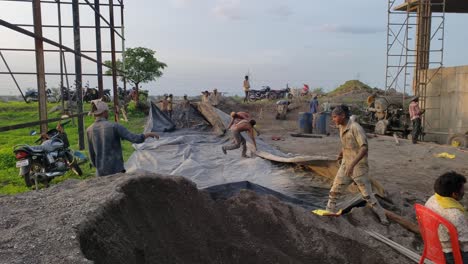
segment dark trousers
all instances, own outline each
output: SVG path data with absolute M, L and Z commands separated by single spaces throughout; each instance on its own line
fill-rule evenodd
M 446 259 L 446 263 L 449 264 L 454 264 L 454 258 L 452 253 L 444 253 Z M 468 263 L 468 252 L 461 252 L 462 256 L 463 263 Z
M 246 145 L 246 141 L 239 131 L 235 130 L 233 131 L 232 132 L 233 137 L 233 141 L 231 144 L 223 146 L 222 148 L 225 150 L 231 150 L 240 148 L 242 145 L 242 157 L 245 157 L 246 155 L 247 148 Z
M 422 132 L 421 118 L 417 118 L 413 120 L 412 121 L 413 126 L 412 135 L 412 139 L 413 143 L 416 143 Z
M 247 102 L 248 101 L 249 91 L 245 91 L 245 95 L 244 102 Z

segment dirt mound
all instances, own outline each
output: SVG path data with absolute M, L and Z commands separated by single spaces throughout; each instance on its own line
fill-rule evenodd
M 317 263 L 409 263 L 406 259 L 364 235 L 344 218 L 321 218 L 301 209 L 284 204 L 269 195 L 261 197 L 250 191 L 245 191 L 227 200 L 213 201 L 207 192 L 199 191 L 193 183 L 181 177 L 168 177 L 153 175 L 130 175 L 126 174 L 92 179 L 84 181 L 69 181 L 46 190 L 0 198 L 0 232 L 0 263 L 99 263 Z
M 370 93 L 374 90 L 371 87 L 364 83 L 358 80 L 351 80 L 347 81 L 338 87 L 334 90 L 327 94 L 330 96 L 333 96 L 348 93 L 353 91 L 366 92 Z

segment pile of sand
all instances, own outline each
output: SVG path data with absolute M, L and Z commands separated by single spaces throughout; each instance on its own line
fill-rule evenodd
M 407 259 L 365 235 L 345 218 L 330 218 L 317 216 L 298 208 L 287 205 L 270 196 L 261 197 L 249 191 L 245 191 L 227 200 L 212 201 L 208 193 L 198 190 L 193 183 L 181 177 L 168 177 L 153 175 L 130 175 L 126 174 L 79 181 L 68 181 L 45 190 L 0 198 L 0 263 L 90 263 L 90 259 L 96 263 L 386 263 L 410 263 Z

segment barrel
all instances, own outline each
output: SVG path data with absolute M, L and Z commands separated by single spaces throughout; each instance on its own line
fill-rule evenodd
M 299 127 L 299 132 L 302 133 L 312 133 L 312 113 L 306 112 L 300 112 L 299 115 L 299 121 L 298 119 Z
M 319 134 L 327 134 L 329 133 L 330 119 L 330 113 L 328 112 L 323 112 L 319 114 L 318 119 L 316 123 L 316 133 Z

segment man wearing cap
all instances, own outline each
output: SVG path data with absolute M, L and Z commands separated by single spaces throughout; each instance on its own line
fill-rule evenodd
M 416 144 L 418 139 L 421 134 L 422 130 L 421 117 L 421 115 L 425 112 L 419 108 L 419 98 L 420 97 L 417 96 L 413 97 L 409 106 L 409 110 L 410 118 L 412 122 L 413 126 L 412 135 L 412 144 Z
M 88 147 L 91 162 L 96 169 L 96 176 L 105 176 L 117 173 L 125 172 L 124 164 L 123 160 L 121 143 L 121 139 L 127 140 L 133 143 L 142 143 L 147 137 L 159 138 L 158 134 L 152 132 L 141 134 L 134 134 L 130 132 L 123 126 L 117 123 L 108 122 L 108 108 L 107 103 L 99 100 L 95 100 L 91 102 L 92 108 L 90 115 L 95 116 L 95 122 L 87 129 Z
M 389 224 L 384 211 L 372 191 L 371 183 L 368 174 L 369 169 L 368 162 L 368 144 L 365 132 L 361 126 L 356 122 L 350 120 L 350 112 L 348 106 L 340 105 L 335 108 L 332 113 L 333 122 L 339 127 L 342 149 L 337 159 L 342 162 L 335 178 L 330 192 L 326 210 L 332 212 L 336 212 L 336 202 L 338 198 L 349 185 L 354 182 L 357 186 L 363 198 L 379 218 L 382 224 L 387 225 Z

